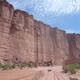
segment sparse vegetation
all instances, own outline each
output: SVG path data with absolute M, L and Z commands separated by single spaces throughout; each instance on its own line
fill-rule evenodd
M 14 65 L 2 64 L 0 64 L 0 69 L 5 70 L 14 69 L 16 67 Z
M 31 62 L 26 65 L 29 67 L 37 67 L 37 64 L 33 62 Z
M 71 77 L 68 79 L 73 80 L 79 80 L 76 78 L 71 78 Z
M 80 69 L 80 63 L 73 63 L 75 64 L 71 64 L 65 65 L 64 64 L 63 69 L 65 73 L 69 72 L 73 74 L 77 73 L 76 72 L 76 69 Z
M 36 63 L 32 62 L 28 62 L 30 63 L 20 63 L 16 64 L 16 66 L 21 68 L 28 67 L 32 67 L 30 68 L 35 67 L 37 67 Z
M 43 66 L 51 66 L 52 65 L 52 61 L 47 61 L 49 62 L 44 62 Z
M 18 63 L 13 65 L 5 64 L 0 64 L 0 69 L 4 70 L 8 70 L 13 69 L 17 67 L 19 67 L 21 69 L 27 67 L 33 68 L 31 67 L 37 67 L 37 65 L 35 63 L 31 62 L 29 63 Z

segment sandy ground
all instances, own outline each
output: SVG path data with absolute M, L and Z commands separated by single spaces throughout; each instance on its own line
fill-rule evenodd
M 62 71 L 62 67 L 60 66 L 56 66 L 54 67 L 45 67 L 31 68 L 18 69 L 10 70 L 6 70 L 2 71 L 1 69 L 0 73 L 0 80 L 69 80 L 68 77 L 68 75 L 64 74 Z

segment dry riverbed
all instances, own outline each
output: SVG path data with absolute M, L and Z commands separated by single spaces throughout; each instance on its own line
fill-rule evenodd
M 53 67 L 45 67 L 31 68 L 15 69 L 11 70 L 0 70 L 0 80 L 69 80 L 68 77 L 72 77 L 75 76 L 73 77 L 78 77 L 79 79 L 80 80 L 80 74 L 78 72 L 76 75 L 72 75 L 74 76 L 67 74 L 63 73 L 62 68 L 61 66 L 57 66 Z

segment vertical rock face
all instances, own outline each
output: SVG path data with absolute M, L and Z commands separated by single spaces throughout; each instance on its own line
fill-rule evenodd
M 80 61 L 80 34 L 68 34 L 67 36 L 69 44 L 69 54 L 70 52 L 68 62 L 73 63 L 71 62 Z
M 33 17 L 27 14 L 24 14 L 26 13 L 19 10 L 15 10 L 14 13 L 12 23 L 10 30 L 10 44 L 9 42 L 10 46 L 10 48 L 9 52 L 11 56 L 12 54 L 13 58 L 12 60 L 15 60 L 14 57 L 17 58 L 16 62 L 26 62 L 24 61 L 28 62 L 32 61 L 35 62 L 34 47 L 34 21 Z M 20 54 L 17 54 L 18 53 Z M 15 64 L 15 61 L 14 62 Z
M 80 35 L 75 34 L 67 34 L 63 31 L 56 28 L 51 28 L 50 26 L 43 23 L 35 20 L 32 15 L 30 15 L 27 13 L 23 11 L 18 10 L 14 10 L 13 6 L 11 5 L 7 2 L 3 0 L 1 1 L 0 2 L 0 63 L 15 64 L 15 63 L 24 62 L 28 63 L 31 62 L 37 63 L 39 65 L 49 64 L 50 65 L 58 65 L 65 64 L 66 61 L 70 59 L 74 59 L 78 61 L 80 60 L 80 45 L 79 47 L 80 39 Z
M 13 16 L 13 12 L 14 10 L 12 6 L 5 1 L 0 1 L 0 61 L 1 63 L 5 63 L 6 60 L 7 62 L 7 58 L 8 54 L 7 56 L 8 52 L 7 53 L 9 46 L 9 32 L 11 25 L 11 21 Z
M 69 54 L 69 50 L 67 38 L 67 34 L 63 31 L 58 29 L 54 29 L 55 35 L 55 39 L 54 37 L 55 41 L 55 44 L 56 42 L 55 47 L 55 64 L 59 64 L 58 65 L 62 63 L 63 65 L 66 59 L 67 60 Z

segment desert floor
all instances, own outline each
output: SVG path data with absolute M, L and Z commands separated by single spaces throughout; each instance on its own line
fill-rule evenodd
M 70 80 L 68 79 L 69 75 L 70 74 L 64 74 L 62 71 L 62 67 L 60 66 L 57 66 L 53 67 L 45 67 L 31 68 L 26 68 L 20 69 L 6 70 L 2 71 L 4 70 L 0 70 L 0 80 Z M 72 76 L 71 74 L 70 76 Z

